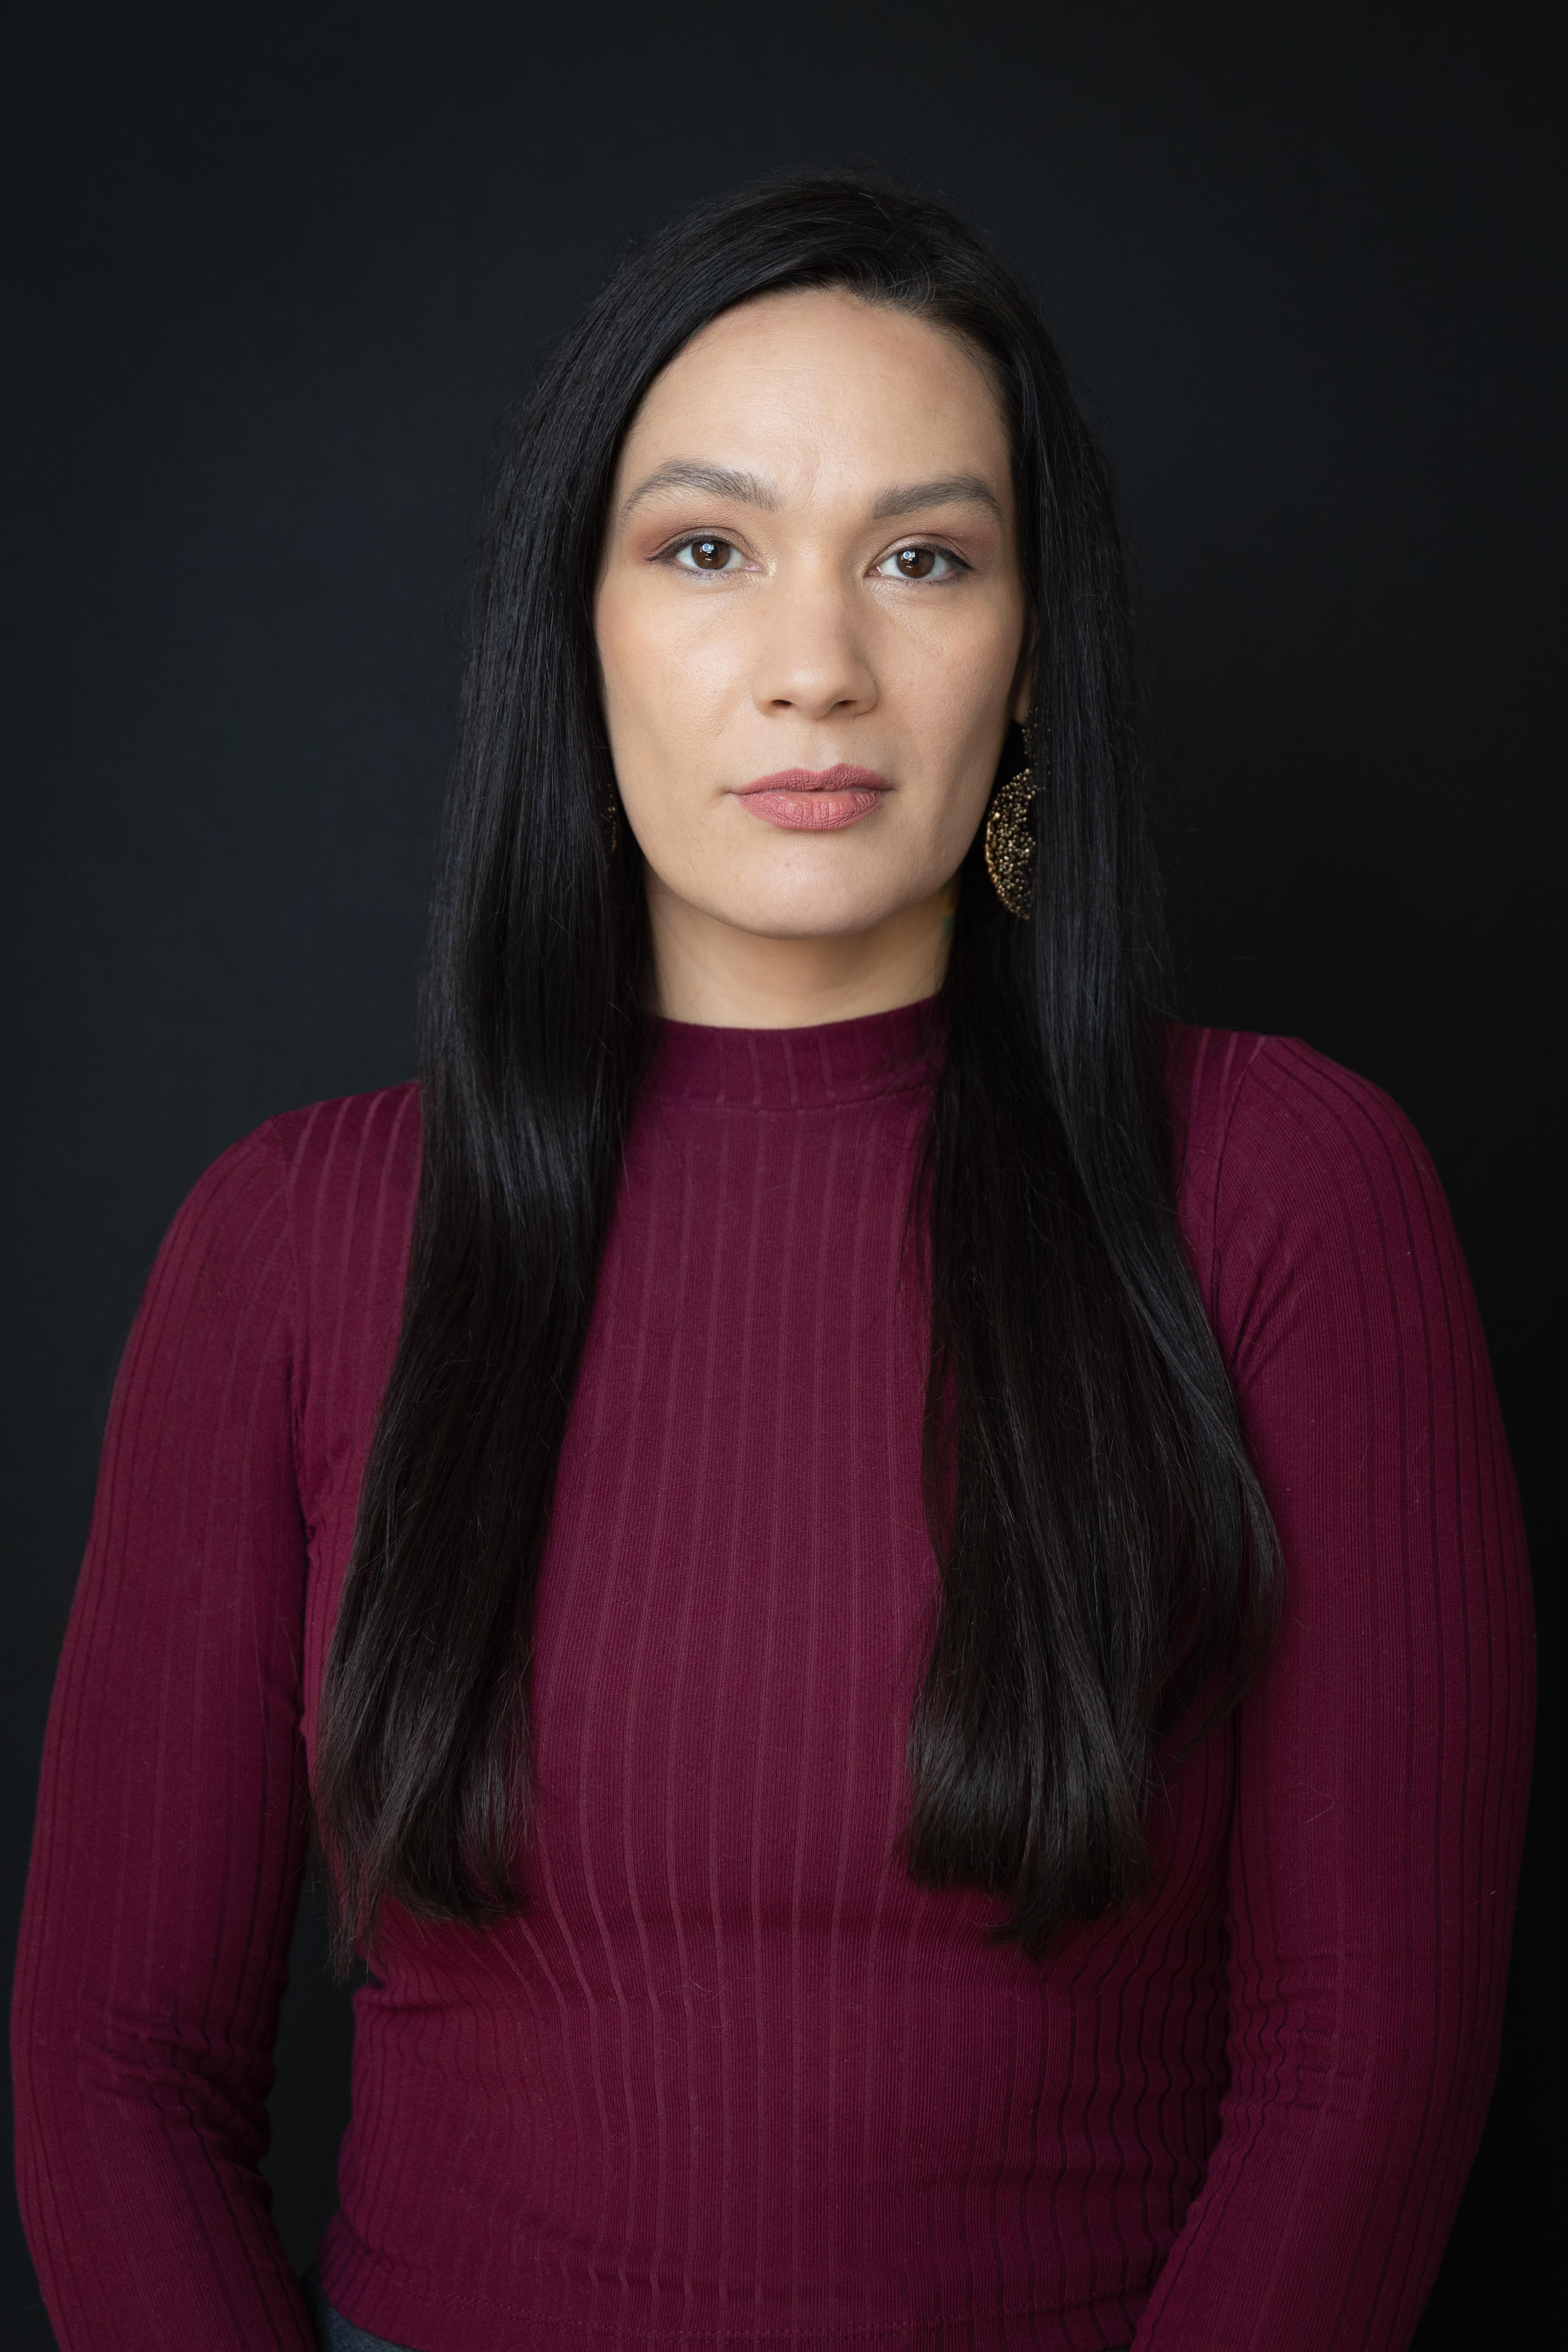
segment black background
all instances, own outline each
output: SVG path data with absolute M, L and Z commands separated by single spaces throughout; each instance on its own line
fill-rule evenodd
M 1042 293 L 1084 404 L 1116 464 L 1133 546 L 1164 842 L 1189 1008 L 1211 1022 L 1296 1033 L 1386 1087 L 1416 1118 L 1448 1188 L 1480 1299 L 1530 1517 L 1547 1643 L 1557 1627 L 1560 1050 L 1563 431 L 1557 11 L 1521 8 L 913 5 L 586 6 L 210 5 L 53 8 L 9 40 L 5 466 L 5 1182 L 7 1604 L 3 1848 L 5 1948 L 13 1945 L 49 1678 L 83 1536 L 108 1386 L 153 1251 L 180 1196 L 219 1149 L 276 1109 L 406 1076 L 429 840 L 449 743 L 475 521 L 504 411 L 622 248 L 692 198 L 786 162 L 871 157 L 946 194 L 1014 257 Z M 1560 2210 L 1539 2175 L 1544 2052 L 1553 2049 L 1539 1803 L 1501 2076 L 1482 2153 L 1419 2341 L 1422 2348 L 1536 2341 Z M 305 1917 L 281 2034 L 271 2170 L 285 2241 L 301 2263 L 328 2210 L 347 2085 L 343 2012 Z M 0 2338 L 25 2352 L 51 2343 L 14 2213 L 0 2245 Z

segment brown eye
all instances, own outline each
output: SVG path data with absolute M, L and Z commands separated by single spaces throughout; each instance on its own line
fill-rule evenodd
M 672 558 L 677 568 L 700 571 L 711 575 L 745 569 L 745 559 L 735 544 L 716 535 L 704 533 L 683 541 L 667 552 L 666 560 Z
M 939 583 L 956 576 L 970 567 L 948 551 L 928 545 L 911 544 L 880 558 L 874 569 L 883 578 L 900 578 L 912 582 L 931 581 Z

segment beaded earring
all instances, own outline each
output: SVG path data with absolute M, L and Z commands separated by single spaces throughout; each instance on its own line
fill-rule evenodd
M 1027 822 L 1029 807 L 1037 788 L 1035 772 L 1036 725 L 1032 713 L 1021 722 L 1028 764 L 996 788 L 984 827 L 984 853 L 987 870 L 1002 905 L 1017 919 L 1029 919 L 1037 845 Z

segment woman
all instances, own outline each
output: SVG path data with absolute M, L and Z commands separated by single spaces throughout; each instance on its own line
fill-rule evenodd
M 1430 1164 L 1389 1102 L 1300 1045 L 1160 1024 L 1149 875 L 1137 818 L 1128 625 L 1107 481 L 1026 293 L 946 211 L 853 174 L 784 182 L 700 210 L 629 262 L 556 354 L 514 437 L 485 562 L 433 920 L 421 1084 L 279 1118 L 222 1158 L 175 1221 L 127 1353 L 50 1730 L 16 2014 L 24 2195 L 42 2282 L 63 2346 L 307 2347 L 312 2327 L 257 2175 L 278 2001 L 313 1811 L 348 1951 L 366 1954 L 342 2199 L 308 2291 L 322 2341 L 459 2352 L 605 2344 L 1386 2347 L 1408 2342 L 1475 2147 L 1495 2063 L 1528 1742 L 1528 1602 L 1515 1498 L 1471 1297 Z

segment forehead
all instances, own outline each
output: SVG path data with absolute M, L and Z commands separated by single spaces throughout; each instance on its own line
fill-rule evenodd
M 1010 473 L 1008 436 L 998 393 L 986 362 L 961 335 L 924 318 L 835 289 L 788 291 L 755 298 L 710 322 L 657 377 L 636 415 L 621 455 L 620 481 L 673 455 L 765 472 L 785 491 L 963 472 L 981 472 L 1005 499 Z

